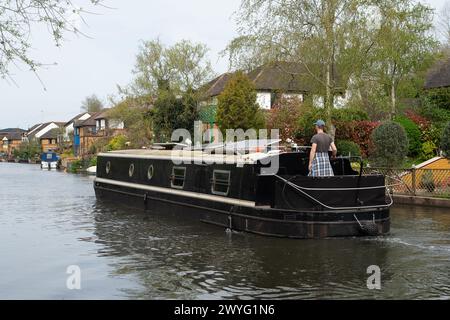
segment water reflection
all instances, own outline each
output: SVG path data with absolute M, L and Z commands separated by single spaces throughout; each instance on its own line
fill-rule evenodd
M 261 237 L 242 233 L 227 233 L 221 229 L 201 224 L 179 214 L 172 216 L 152 215 L 99 201 L 96 209 L 95 230 L 98 240 L 108 249 L 99 253 L 119 256 L 128 258 L 116 266 L 117 274 L 132 273 L 138 276 L 142 289 L 127 292 L 133 298 L 182 298 L 197 299 L 234 298 L 241 299 L 264 298 L 387 298 L 448 297 L 448 255 L 442 259 L 435 247 L 418 247 L 411 243 L 401 241 L 397 236 L 402 233 L 414 235 L 413 230 L 408 230 L 411 220 L 402 219 L 398 229 L 394 227 L 392 236 L 384 238 L 313 240 L 301 241 Z M 381 267 L 384 289 L 376 292 L 370 291 L 366 288 L 367 267 L 371 265 L 377 265 Z M 394 210 L 394 221 L 405 212 L 405 208 Z M 434 222 L 430 225 L 421 225 L 423 232 L 439 222 Z M 434 219 L 427 214 L 423 219 Z M 449 248 L 445 242 L 442 249 Z M 426 240 L 414 237 L 418 241 Z

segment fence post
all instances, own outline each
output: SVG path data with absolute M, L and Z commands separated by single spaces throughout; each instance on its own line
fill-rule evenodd
M 412 171 L 412 187 L 413 195 L 416 196 L 416 168 L 417 167 L 413 166 Z

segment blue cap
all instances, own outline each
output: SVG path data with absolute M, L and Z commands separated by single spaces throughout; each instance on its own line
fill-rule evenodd
M 326 125 L 326 123 L 322 120 L 318 120 L 313 124 L 316 126 L 321 127 L 325 127 Z

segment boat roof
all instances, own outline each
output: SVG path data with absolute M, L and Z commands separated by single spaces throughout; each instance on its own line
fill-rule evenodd
M 255 164 L 260 160 L 269 158 L 279 153 L 278 151 L 274 152 L 262 153 L 263 152 L 244 154 L 214 154 L 202 151 L 188 150 L 163 150 L 141 149 L 129 150 L 113 151 L 99 154 L 99 156 L 107 157 L 122 158 L 154 159 L 163 160 L 168 160 L 185 162 L 204 163 L 214 163 L 218 164 L 222 163 L 231 164 L 235 163 L 246 164 Z

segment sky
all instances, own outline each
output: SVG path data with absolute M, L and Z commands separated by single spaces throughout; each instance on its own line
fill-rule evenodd
M 46 28 L 33 30 L 33 49 L 32 54 L 36 59 L 50 65 L 38 71 L 41 81 L 25 67 L 10 69 L 15 83 L 0 79 L 0 128 L 19 127 L 26 129 L 37 123 L 52 121 L 66 122 L 80 112 L 81 104 L 85 97 L 94 94 L 106 102 L 109 95 L 117 94 L 117 85 L 125 86 L 132 81 L 132 71 L 139 45 L 142 40 L 151 40 L 158 37 L 165 43 L 169 45 L 183 39 L 205 43 L 210 49 L 209 55 L 216 73 L 227 72 L 228 64 L 226 57 L 222 57 L 220 53 L 237 34 L 233 14 L 239 8 L 240 0 L 104 0 L 108 8 L 95 8 L 96 13 L 85 16 L 87 25 L 81 23 L 81 30 L 90 37 L 69 35 L 61 48 L 56 46 L 50 41 Z M 434 8 L 441 9 L 447 0 L 425 0 Z

